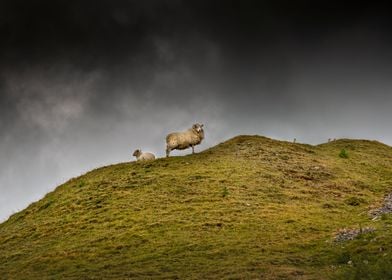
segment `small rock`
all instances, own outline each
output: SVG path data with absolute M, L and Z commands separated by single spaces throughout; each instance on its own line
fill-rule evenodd
M 390 193 L 384 198 L 384 202 L 383 206 L 377 209 L 372 209 L 374 210 L 369 211 L 369 214 L 374 217 L 372 218 L 375 219 L 376 217 L 380 217 L 383 214 L 387 214 L 392 213 L 392 193 Z
M 340 229 L 336 235 L 335 234 L 334 241 L 337 242 L 342 242 L 352 240 L 358 236 L 362 234 L 373 232 L 375 231 L 375 229 L 371 227 L 364 227 L 366 228 L 358 229 L 349 229 L 343 228 L 345 229 Z

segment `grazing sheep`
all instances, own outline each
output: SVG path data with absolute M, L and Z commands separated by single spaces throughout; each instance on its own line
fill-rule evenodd
M 143 161 L 150 160 L 154 160 L 155 158 L 154 154 L 147 152 L 143 152 L 139 149 L 138 149 L 134 151 L 133 156 L 135 156 L 137 159 L 137 161 Z
M 176 132 L 168 134 L 166 138 L 166 144 L 167 142 L 166 151 L 166 156 L 169 157 L 170 151 L 177 149 L 177 150 L 181 150 L 186 149 L 190 147 L 192 148 L 192 154 L 194 154 L 194 146 L 200 144 L 203 139 L 204 139 L 204 135 L 203 124 L 196 123 L 189 129 L 183 132 Z

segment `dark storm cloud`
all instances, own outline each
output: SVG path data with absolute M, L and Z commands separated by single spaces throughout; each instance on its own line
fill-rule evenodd
M 87 1 L 9 0 L 0 2 L 0 154 L 0 219 L 19 209 L 65 180 L 97 166 L 129 160 L 132 149 L 139 148 L 163 155 L 165 134 L 170 131 L 184 129 L 196 121 L 206 123 L 206 140 L 198 149 L 206 148 L 239 133 L 262 134 L 282 139 L 298 138 L 305 142 L 318 143 L 328 138 L 343 137 L 374 138 L 392 144 L 392 135 L 389 131 L 392 83 L 391 21 L 389 8 L 383 3 L 362 3 L 334 1 Z

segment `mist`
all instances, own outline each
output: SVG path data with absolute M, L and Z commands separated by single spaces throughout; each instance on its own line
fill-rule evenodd
M 212 3 L 205 1 L 115 1 L 39 1 L 32 3 L 21 1 L 3 1 L 0 10 L 0 32 L 3 41 L 0 50 L 0 221 L 42 197 L 57 186 L 96 167 L 134 160 L 131 153 L 138 148 L 155 153 L 159 157 L 164 156 L 166 133 L 188 129 L 194 122 L 205 123 L 206 140 L 195 149 L 200 151 L 240 134 L 257 134 L 283 140 L 315 144 L 326 142 L 328 138 L 355 138 L 374 139 L 392 145 L 392 134 L 390 128 L 392 97 L 392 83 L 391 20 L 387 9 L 379 4 L 343 4 L 337 1 L 322 1 L 317 4 L 309 1 L 265 1 L 261 3 L 254 1 L 219 1 Z M 180 151 L 172 155 L 185 155 L 191 151 Z

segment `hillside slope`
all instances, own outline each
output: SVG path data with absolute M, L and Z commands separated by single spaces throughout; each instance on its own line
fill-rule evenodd
M 27 208 L 0 225 L 0 279 L 134 279 L 220 279 L 224 278 L 237 279 L 362 279 L 372 275 L 377 279 L 391 276 L 392 252 L 392 218 L 387 213 L 374 218 L 369 216 L 369 210 L 382 206 L 384 197 L 392 191 L 392 148 L 376 141 L 340 140 L 317 146 L 290 143 L 257 136 L 239 136 L 198 154 L 160 159 L 147 163 L 122 163 L 97 169 L 77 178 L 72 179 Z M 334 237 L 341 228 L 360 229 L 370 226 L 374 231 L 347 241 L 335 242 Z M 343 148 L 348 152 L 348 159 L 338 156 Z

